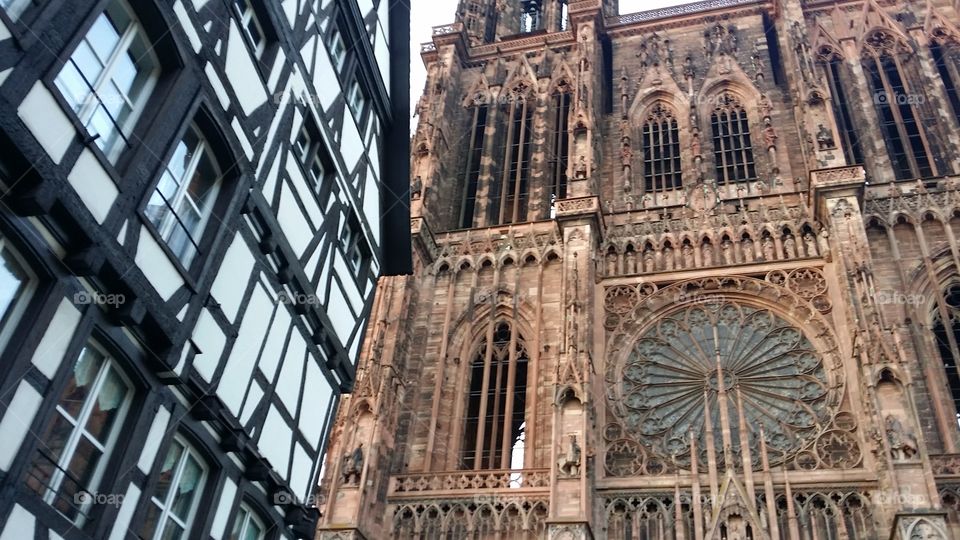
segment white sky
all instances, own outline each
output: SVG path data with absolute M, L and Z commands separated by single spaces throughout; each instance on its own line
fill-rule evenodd
M 412 0 L 411 5 L 411 93 L 411 113 L 422 92 L 425 79 L 425 72 L 420 54 L 420 43 L 431 41 L 431 27 L 453 22 L 458 0 Z M 690 3 L 690 0 L 619 0 L 619 13 L 632 13 L 669 6 Z M 415 129 L 417 119 L 413 119 L 411 130 Z

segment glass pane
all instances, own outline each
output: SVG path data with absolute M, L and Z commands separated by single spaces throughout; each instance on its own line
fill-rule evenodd
M 246 531 L 245 540 L 260 540 L 263 535 L 263 529 L 259 526 L 255 520 L 251 519 L 248 523 L 247 529 Z
M 178 540 L 183 537 L 184 529 L 177 524 L 171 519 L 167 519 L 163 534 L 161 538 L 164 540 Z
M 62 512 L 71 517 L 71 509 L 74 503 L 74 496 L 82 490 L 94 492 L 96 487 L 91 483 L 102 454 L 86 437 L 81 437 L 66 469 L 68 473 L 60 486 L 59 493 L 60 498 L 54 505 Z
M 227 540 L 239 540 L 243 531 L 244 525 L 249 518 L 249 514 L 246 508 L 241 507 L 236 518 L 230 535 Z
M 112 53 L 119 43 L 119 33 L 105 13 L 99 16 L 89 31 L 85 39 L 90 45 L 96 55 L 102 63 L 106 63 Z
M 103 355 L 94 349 L 88 347 L 83 350 L 74 367 L 73 375 L 70 379 L 58 403 L 59 407 L 76 421 L 87 398 L 97 375 L 104 361 Z
M 158 500 L 165 504 L 167 503 L 168 493 L 179 462 L 181 458 L 184 448 L 178 441 L 173 441 L 161 467 L 159 474 L 154 496 Z
M 193 155 L 196 150 L 199 143 L 199 139 L 193 130 L 189 129 L 185 134 L 182 140 L 178 144 L 170 161 L 167 168 L 173 177 L 179 182 L 183 179 Z
M 202 486 L 201 483 L 204 472 L 202 466 L 189 452 L 186 457 L 186 462 L 180 477 L 177 488 L 174 501 L 171 507 L 171 512 L 173 513 L 184 521 L 188 521 L 189 515 L 193 500 Z
M 17 261 L 9 250 L 3 249 L 0 252 L 0 324 L 5 324 L 9 314 L 16 302 L 22 295 L 26 287 L 28 281 L 28 277 Z
M 39 445 L 30 474 L 27 479 L 28 486 L 39 495 L 43 495 L 51 484 L 52 478 L 64 449 L 70 436 L 74 429 L 73 423 L 60 414 L 56 414 L 44 435 L 39 441 Z
M 111 76 L 112 81 L 116 85 L 116 89 L 126 95 L 130 92 L 137 77 L 138 72 L 138 68 L 129 50 L 127 53 L 123 55 L 115 62 Z
M 255 18 L 251 17 L 250 21 L 247 23 L 246 27 L 250 38 L 254 46 L 259 46 L 262 41 L 262 36 L 258 27 L 255 21 Z
M 146 215 L 154 225 L 154 226 L 161 230 L 163 222 L 169 214 L 170 211 L 159 191 L 155 190 L 147 204 L 145 211 Z
M 55 83 L 63 96 L 76 113 L 78 112 L 89 97 L 91 93 L 90 88 L 84 80 L 77 68 L 72 62 L 68 62 L 58 76 Z
M 209 215 L 215 198 L 219 177 L 208 152 L 204 151 L 193 177 L 188 187 L 189 195 L 195 203 L 202 215 Z
M 154 501 L 149 506 L 145 517 L 143 523 L 140 536 L 146 539 L 153 538 L 162 511 Z
M 119 138 L 119 134 L 109 113 L 103 107 L 98 105 L 90 119 L 86 125 L 88 132 L 92 135 L 100 134 L 100 136 L 96 141 L 97 145 L 106 152 L 108 149 L 112 148 Z
M 101 444 L 105 445 L 111 429 L 119 414 L 121 406 L 125 400 L 130 390 L 127 385 L 115 370 L 111 369 L 107 374 L 98 394 L 86 426 L 88 433 L 97 439 Z

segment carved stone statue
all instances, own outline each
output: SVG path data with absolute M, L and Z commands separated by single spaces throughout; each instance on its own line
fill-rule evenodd
M 761 240 L 761 250 L 766 261 L 772 261 L 776 259 L 775 248 L 773 240 L 768 236 L 764 236 Z
M 885 429 L 890 446 L 891 456 L 894 460 L 907 460 L 912 459 L 917 452 L 917 441 L 913 434 L 908 431 L 897 418 L 892 415 L 888 415 L 885 420 Z
M 742 260 L 745 262 L 753 262 L 755 255 L 754 250 L 754 246 L 752 240 L 748 237 L 744 237 L 741 242 L 741 250 Z
M 644 250 L 643 255 L 643 268 L 645 272 L 650 273 L 655 272 L 655 261 L 654 257 L 653 250 L 648 248 Z
M 580 179 L 586 179 L 588 174 L 586 161 L 584 155 L 580 155 L 575 168 L 574 174 L 575 178 Z
M 703 267 L 709 267 L 714 265 L 713 257 L 714 254 L 712 245 L 708 243 L 704 243 L 701 247 L 702 247 L 701 259 Z
M 694 157 L 702 156 L 702 145 L 700 137 L 699 129 L 694 129 L 694 130 L 691 142 L 691 150 Z
M 761 116 L 761 120 L 765 121 L 771 119 L 772 111 L 773 107 L 771 102 L 767 96 L 764 93 L 761 97 L 758 107 Z
M 778 139 L 778 134 L 777 136 L 776 131 L 768 119 L 762 133 L 767 148 L 775 147 Z
M 355 484 L 359 483 L 364 459 L 362 447 L 362 443 L 351 453 L 345 455 L 343 459 L 344 467 L 343 475 L 345 484 Z
M 423 186 L 422 178 L 419 176 L 417 176 L 411 184 L 410 191 L 411 200 L 417 200 L 421 198 Z
M 816 138 L 820 150 L 826 150 L 836 148 L 836 146 L 832 131 L 820 123 L 818 126 L 818 132 Z
M 792 234 L 787 234 L 783 240 L 784 254 L 786 258 L 791 259 L 797 257 L 797 248 L 795 239 Z
M 681 248 L 684 268 L 690 269 L 695 267 L 695 259 L 692 246 L 690 244 L 686 244 Z
M 580 464 L 581 460 L 581 449 L 577 441 L 576 434 L 569 434 L 569 441 L 563 453 L 559 455 L 557 464 L 558 466 L 558 471 L 561 476 L 571 477 L 575 477 L 579 475 Z
M 731 265 L 735 263 L 735 258 L 734 256 L 732 243 L 729 239 L 725 239 L 721 244 L 721 248 L 722 256 L 724 264 Z
M 806 250 L 806 255 L 810 257 L 816 256 L 818 255 L 817 244 L 816 238 L 814 237 L 812 233 L 808 232 L 803 236 L 804 245 Z
M 669 245 L 663 250 L 664 268 L 666 270 L 674 270 L 674 255 L 673 250 Z
M 831 260 L 831 256 L 829 244 L 829 233 L 826 228 L 822 228 L 817 239 L 819 255 L 829 262 Z

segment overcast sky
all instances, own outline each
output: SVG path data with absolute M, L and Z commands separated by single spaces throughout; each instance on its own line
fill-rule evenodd
M 431 27 L 453 22 L 458 0 L 412 0 L 411 5 L 411 113 L 422 91 L 425 80 L 425 72 L 420 54 L 420 43 L 431 41 Z M 675 5 L 690 3 L 690 0 L 619 0 L 620 13 L 631 13 Z M 416 118 L 411 127 L 415 130 Z

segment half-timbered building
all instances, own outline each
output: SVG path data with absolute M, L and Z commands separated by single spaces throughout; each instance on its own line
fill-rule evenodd
M 338 397 L 354 387 L 355 366 L 378 275 L 408 272 L 408 9 L 402 1 L 292 0 L 2 0 L 0 8 L 0 420 L 0 538 L 230 538 L 311 538 L 319 512 L 312 497 Z

